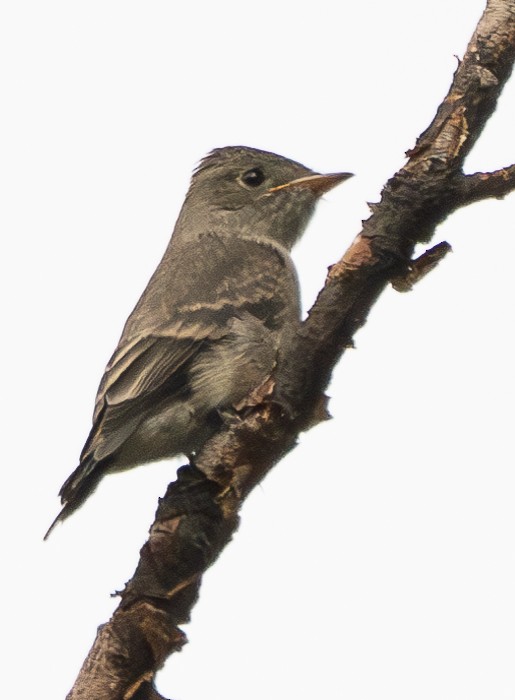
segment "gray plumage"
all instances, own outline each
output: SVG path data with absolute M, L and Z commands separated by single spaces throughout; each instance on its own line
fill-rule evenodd
M 97 394 L 92 429 L 81 454 L 80 463 L 59 491 L 63 507 L 48 532 L 83 503 L 106 473 L 180 454 L 188 455 L 198 451 L 217 428 L 221 411 L 231 408 L 271 374 L 279 348 L 300 323 L 299 287 L 289 252 L 306 227 L 320 195 L 351 174 L 319 175 L 300 164 L 275 154 L 244 147 L 227 147 L 212 151 L 197 168 L 165 254 L 125 325 L 119 344 L 105 371 Z

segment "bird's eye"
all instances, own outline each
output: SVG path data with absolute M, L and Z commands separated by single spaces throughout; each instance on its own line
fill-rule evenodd
M 247 171 L 241 176 L 241 180 L 246 186 L 251 187 L 257 187 L 263 183 L 265 179 L 265 176 L 261 168 L 254 168 Z

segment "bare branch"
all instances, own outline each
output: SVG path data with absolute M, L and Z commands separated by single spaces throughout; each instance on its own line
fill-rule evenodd
M 462 203 L 465 205 L 491 197 L 501 198 L 512 192 L 515 188 L 515 164 L 511 166 L 488 173 L 484 173 L 480 172 L 469 175 L 463 177 L 461 182 L 462 192 Z
M 452 251 L 451 245 L 444 241 L 438 244 L 426 251 L 419 257 L 412 261 L 406 273 L 391 280 L 393 286 L 396 291 L 403 292 L 411 291 L 414 285 L 422 279 L 438 265 L 448 253 Z

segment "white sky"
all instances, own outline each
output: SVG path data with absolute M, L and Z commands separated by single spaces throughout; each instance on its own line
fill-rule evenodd
M 321 171 L 351 170 L 358 175 L 326 196 L 296 255 L 307 308 L 324 280 L 326 267 L 337 260 L 368 215 L 365 201 L 377 201 L 382 184 L 403 162 L 403 155 L 430 121 L 483 8 L 484 0 L 391 0 L 387 3 L 330 2 L 170 2 L 165 1 L 5 2 L 0 11 L 2 232 L 3 393 L 5 404 L 0 513 L 3 521 L 2 634 L 9 658 L 2 686 L 5 697 L 65 698 L 97 630 L 118 603 L 109 596 L 131 576 L 158 501 L 180 462 L 158 464 L 106 479 L 86 506 L 42 544 L 42 536 L 60 506 L 55 494 L 75 465 L 89 428 L 96 387 L 126 319 L 163 252 L 196 162 L 213 146 L 244 144 L 275 151 Z M 157 681 L 161 693 L 176 700 L 312 700 L 508 699 L 515 693 L 515 466 L 513 452 L 513 281 L 515 196 L 463 209 L 440 227 L 433 242 L 448 239 L 455 252 L 411 294 L 385 293 L 334 376 L 330 391 L 333 420 L 300 437 L 300 444 L 249 497 L 236 538 L 205 577 L 184 652 L 171 658 Z M 515 161 L 514 126 L 515 86 L 512 81 L 469 160 L 468 171 L 495 169 Z

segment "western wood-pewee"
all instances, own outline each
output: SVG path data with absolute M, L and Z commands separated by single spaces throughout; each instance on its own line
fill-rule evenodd
M 230 409 L 269 376 L 275 365 L 278 350 L 297 329 L 300 321 L 299 287 L 290 254 L 291 247 L 301 236 L 321 195 L 350 176 L 349 172 L 321 175 L 292 160 L 271 153 L 245 147 L 227 147 L 212 151 L 197 167 L 168 246 L 161 261 L 125 325 L 119 344 L 106 368 L 97 394 L 92 428 L 81 455 L 79 465 L 63 485 L 59 495 L 64 506 L 47 533 L 82 504 L 106 473 L 181 454 L 189 455 L 199 450 L 220 423 L 220 411 Z

